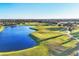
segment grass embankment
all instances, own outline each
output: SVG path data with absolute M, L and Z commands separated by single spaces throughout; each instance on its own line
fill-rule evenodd
M 47 56 L 48 54 L 48 49 L 45 45 L 41 44 L 32 48 L 22 50 L 18 51 L 10 52 L 0 52 L 0 55 L 5 56 Z
M 79 42 L 75 40 L 73 40 L 67 43 L 62 45 L 63 47 L 68 48 L 73 48 L 77 46 L 76 44 Z
M 50 26 L 52 25 L 48 26 L 44 26 L 38 25 L 39 26 L 34 26 L 33 28 L 38 30 L 43 29 L 55 28 L 63 28 L 63 26 Z
M 0 31 L 1 33 L 4 29 L 4 26 L 0 26 Z
M 52 38 L 46 41 L 42 42 L 42 43 L 51 45 L 54 46 L 52 45 L 58 46 L 64 43 L 65 42 L 69 41 L 69 37 L 66 35 L 64 35 L 56 38 Z
M 62 32 L 58 32 L 53 31 L 49 32 L 34 32 L 30 35 L 36 39 L 36 41 L 42 41 L 43 39 L 43 41 L 48 39 L 53 38 L 57 36 L 63 35 L 63 33 Z

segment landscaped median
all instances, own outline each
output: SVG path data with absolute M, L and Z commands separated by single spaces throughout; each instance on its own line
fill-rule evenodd
M 0 52 L 0 56 L 48 56 L 48 49 L 44 44 L 40 44 L 40 45 L 30 48 L 22 50 L 10 52 Z

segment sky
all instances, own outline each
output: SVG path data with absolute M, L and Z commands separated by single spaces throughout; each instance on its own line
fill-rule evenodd
M 75 3 L 0 3 L 0 19 L 47 19 L 62 18 L 69 18 L 67 19 L 72 18 L 79 18 L 79 4 Z

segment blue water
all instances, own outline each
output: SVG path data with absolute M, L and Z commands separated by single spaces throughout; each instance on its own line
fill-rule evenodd
M 38 44 L 28 35 L 33 32 L 35 31 L 31 29 L 30 30 L 30 26 L 17 26 L 13 27 L 7 26 L 9 27 L 5 27 L 5 29 L 1 32 L 0 33 L 0 52 L 14 51 L 19 50 L 20 50 L 33 47 L 34 46 Z

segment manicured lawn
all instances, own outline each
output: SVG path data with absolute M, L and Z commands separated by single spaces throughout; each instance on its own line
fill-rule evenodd
M 76 43 L 77 45 L 78 41 L 74 40 L 71 41 L 62 45 L 63 47 L 68 48 L 73 48 L 77 46 Z
M 45 44 L 57 45 L 61 45 L 63 43 L 68 41 L 69 39 L 69 37 L 64 35 L 59 37 L 53 39 L 53 38 L 43 42 Z
M 64 34 L 61 32 L 56 32 L 53 31 L 49 32 L 33 32 L 32 35 L 33 36 L 37 38 L 37 40 L 43 40 L 53 37 L 58 36 Z
M 0 32 L 4 30 L 4 26 L 0 26 Z

